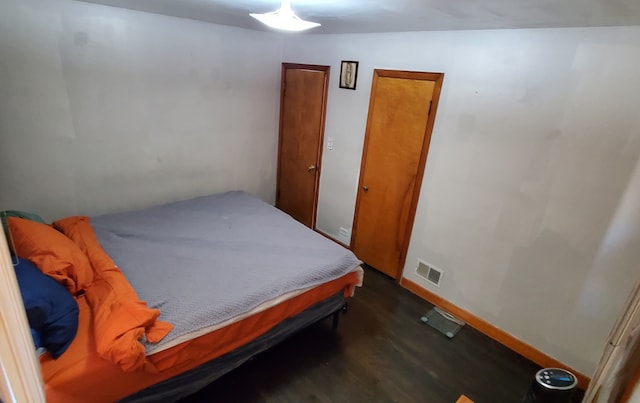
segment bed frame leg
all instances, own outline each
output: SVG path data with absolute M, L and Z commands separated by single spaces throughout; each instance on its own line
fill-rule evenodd
M 345 302 L 345 305 L 341 308 L 335 312 L 334 311 L 333 317 L 332 328 L 334 331 L 337 330 L 339 319 L 341 313 L 344 314 L 347 312 L 347 305 Z
M 340 311 L 336 311 L 335 313 L 334 311 L 333 317 L 332 328 L 334 331 L 337 330 L 338 325 L 339 321 L 339 317 Z

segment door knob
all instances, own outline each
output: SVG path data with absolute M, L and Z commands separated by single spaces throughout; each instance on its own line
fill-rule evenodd
M 364 185 L 363 188 L 363 189 L 366 193 L 369 189 L 368 186 Z
M 308 172 L 312 172 L 312 171 L 316 170 L 316 166 L 315 165 L 311 165 L 307 168 Z

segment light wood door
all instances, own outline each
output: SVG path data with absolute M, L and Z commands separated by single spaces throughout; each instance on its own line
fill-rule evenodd
M 302 223 L 312 228 L 315 224 L 317 197 L 324 126 L 325 110 L 329 67 L 291 64 L 283 63 L 281 98 L 280 130 L 276 206 Z
M 443 74 L 379 70 L 375 70 L 371 95 L 357 200 L 352 243 L 354 253 L 364 262 L 397 279 L 403 266 L 418 198 L 439 93 Z

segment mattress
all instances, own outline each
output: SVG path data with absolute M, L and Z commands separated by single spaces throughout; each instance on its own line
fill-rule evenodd
M 361 263 L 352 252 L 316 233 L 254 196 L 244 192 L 229 192 L 135 211 L 91 217 L 91 224 L 102 247 L 125 275 L 140 297 L 151 308 L 158 308 L 161 313 L 160 320 L 170 322 L 175 327 L 163 340 L 155 344 L 144 342 L 147 355 L 162 351 L 211 331 L 215 330 L 295 296 L 320 284 L 340 277 L 355 270 Z
M 293 318 L 318 303 L 340 293 L 344 298 L 359 281 L 357 273 L 352 272 L 335 280 L 322 284 L 287 301 L 225 327 L 149 356 L 149 360 L 160 372 L 152 373 L 146 371 L 124 372 L 118 365 L 103 359 L 97 354 L 95 346 L 95 336 L 92 325 L 92 313 L 85 298 L 78 299 L 80 313 L 78 334 L 69 348 L 59 359 L 55 360 L 47 353 L 40 357 L 47 402 L 52 403 L 114 402 L 141 390 L 187 372 L 199 366 L 235 351 L 262 336 L 289 318 Z M 236 365 L 232 360 L 227 364 Z
M 281 342 L 301 329 L 319 321 L 341 310 L 347 304 L 343 292 L 339 293 L 313 305 L 299 314 L 285 320 L 266 333 L 250 342 L 218 358 L 203 364 L 193 369 L 131 395 L 121 400 L 122 403 L 171 402 L 192 394 L 203 388 L 232 370 L 238 367 L 254 356 Z

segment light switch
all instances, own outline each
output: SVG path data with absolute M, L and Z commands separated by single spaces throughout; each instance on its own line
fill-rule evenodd
M 334 148 L 334 138 L 332 137 L 328 137 L 327 140 L 327 149 L 329 150 L 333 150 Z

